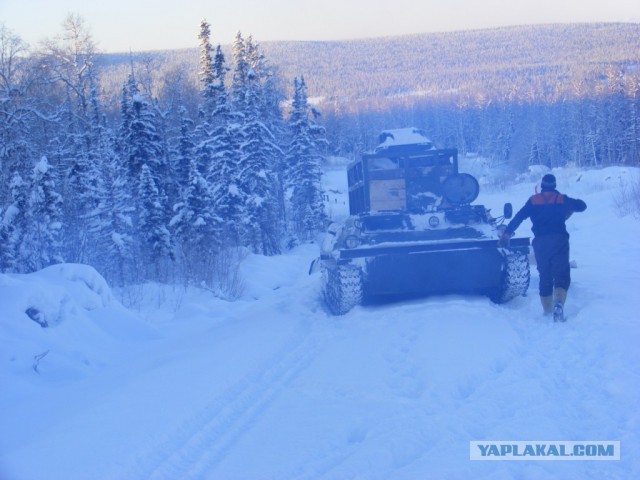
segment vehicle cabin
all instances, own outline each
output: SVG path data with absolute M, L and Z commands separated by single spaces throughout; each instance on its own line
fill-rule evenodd
M 458 173 L 458 154 L 456 149 L 435 149 L 431 143 L 400 145 L 383 148 L 378 147 L 373 153 L 367 153 L 348 167 L 349 205 L 351 215 L 391 211 L 400 211 L 414 213 L 421 213 L 433 211 L 442 206 L 443 199 L 442 182 L 451 175 Z

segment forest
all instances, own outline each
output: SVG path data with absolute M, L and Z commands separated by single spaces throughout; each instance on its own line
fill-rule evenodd
M 159 94 L 143 67 L 132 64 L 121 80 L 119 102 L 113 103 L 104 95 L 93 41 L 81 18 L 71 14 L 64 22 L 62 35 L 46 43 L 37 53 L 25 54 L 26 46 L 5 28 L 1 31 L 0 98 L 0 219 L 0 268 L 6 272 L 31 272 L 59 262 L 84 263 L 94 266 L 116 286 L 150 280 L 200 285 L 223 297 L 232 298 L 238 294 L 237 271 L 242 256 L 249 252 L 271 255 L 314 238 L 325 226 L 324 201 L 320 185 L 322 152 L 326 149 L 325 129 L 318 124 L 308 102 L 304 77 L 292 79 L 293 91 L 285 120 L 282 109 L 284 100 L 275 75 L 258 44 L 238 33 L 233 45 L 232 61 L 229 65 L 219 45 L 213 48 L 209 24 L 203 20 L 199 30 L 200 56 L 195 68 L 199 83 L 189 86 L 179 76 L 163 78 Z
M 114 285 L 154 280 L 202 285 L 229 299 L 237 295 L 235 267 L 246 252 L 274 255 L 302 242 L 312 241 L 326 226 L 320 180 L 322 163 L 331 155 L 351 158 L 374 146 L 380 130 L 413 126 L 426 130 L 437 144 L 484 157 L 502 171 L 521 172 L 531 165 L 564 166 L 639 165 L 640 159 L 640 24 L 588 24 L 533 26 L 335 42 L 258 42 L 239 33 L 231 44 L 213 46 L 211 26 L 205 20 L 194 31 L 194 49 L 102 55 L 81 17 L 70 15 L 62 24 L 60 36 L 31 47 L 3 25 L 0 34 L 0 272 L 30 272 L 61 261 L 93 264 Z

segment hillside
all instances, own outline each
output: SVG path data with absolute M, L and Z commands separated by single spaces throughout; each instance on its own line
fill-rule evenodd
M 268 60 L 276 67 L 287 83 L 295 76 L 305 75 L 311 97 L 350 99 L 411 94 L 437 97 L 462 90 L 500 98 L 509 95 L 536 97 L 557 93 L 559 84 L 561 90 L 569 90 L 574 87 L 569 80 L 604 76 L 610 64 L 626 69 L 637 69 L 640 62 L 640 24 L 599 23 L 525 26 L 457 32 L 426 34 L 344 41 L 318 42 L 265 42 L 261 44 Z M 137 54 L 138 59 L 154 59 L 161 72 L 177 64 L 185 64 L 196 78 L 198 53 L 196 47 L 191 50 Z M 102 55 L 102 63 L 113 71 L 130 67 L 129 55 Z M 227 60 L 231 61 L 230 45 L 225 45 Z M 224 43 L 232 39 L 213 39 Z
M 437 96 L 455 89 L 482 90 L 490 94 L 505 93 L 507 89 L 528 87 L 539 93 L 548 93 L 548 87 L 575 76 L 602 72 L 607 65 L 637 65 L 640 61 L 640 24 L 580 24 L 518 27 L 447 33 L 427 34 L 393 38 L 321 43 L 266 43 L 263 48 L 288 78 L 298 70 L 309 77 L 310 90 L 320 96 L 341 96 L 356 98 L 414 93 Z

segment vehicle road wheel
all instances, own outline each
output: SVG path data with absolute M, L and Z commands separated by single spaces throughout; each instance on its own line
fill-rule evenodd
M 527 255 L 519 252 L 511 252 L 505 256 L 503 268 L 503 275 L 501 284 L 490 297 L 493 302 L 499 304 L 505 303 L 516 297 L 525 295 L 528 289 L 530 281 L 530 268 Z
M 334 266 L 323 270 L 324 280 L 324 297 L 327 305 L 332 314 L 337 315 L 344 315 L 357 305 L 361 303 L 363 296 L 363 278 L 362 271 L 359 267 L 347 264 Z

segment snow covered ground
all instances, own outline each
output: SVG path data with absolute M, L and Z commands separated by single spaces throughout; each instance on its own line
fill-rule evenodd
M 621 184 L 639 173 L 631 169 L 612 168 L 591 171 L 557 170 L 559 190 L 588 202 L 588 210 L 569 219 L 575 268 L 567 307 L 568 323 L 556 325 L 540 315 L 535 268 L 529 295 L 498 307 L 482 297 L 438 297 L 358 307 L 344 317 L 329 316 L 320 299 L 320 275 L 307 276 L 308 264 L 319 253 L 314 245 L 303 246 L 281 257 L 250 256 L 243 262 L 245 293 L 237 302 L 225 302 L 204 291 L 154 285 L 128 289 L 115 296 L 93 268 L 77 265 L 58 265 L 30 275 L 0 275 L 0 480 L 170 479 L 453 479 L 640 478 L 640 321 L 639 220 L 617 215 L 614 201 Z M 596 440 L 621 442 L 621 461 L 469 461 L 470 440 Z M 500 210 L 504 201 L 512 201 L 516 209 L 528 198 L 540 176 L 537 172 L 514 187 L 487 186 L 479 201 Z M 330 212 L 337 218 L 346 214 L 343 170 L 329 170 L 326 176 Z M 528 235 L 530 226 L 525 222 L 517 235 Z M 117 297 L 133 307 L 125 309 Z

